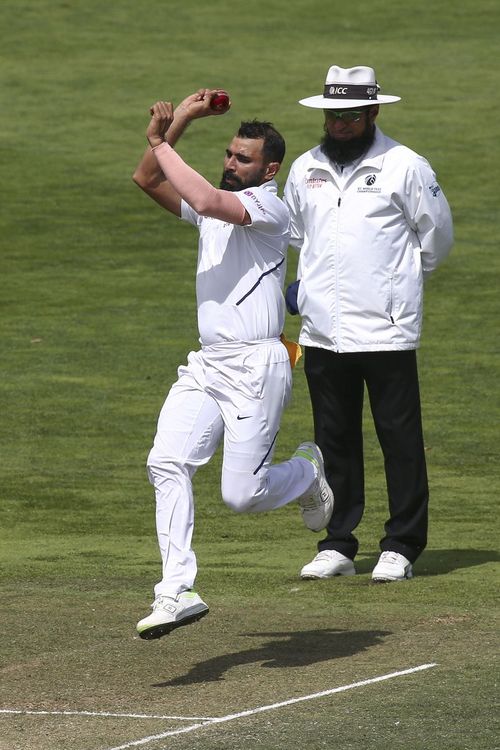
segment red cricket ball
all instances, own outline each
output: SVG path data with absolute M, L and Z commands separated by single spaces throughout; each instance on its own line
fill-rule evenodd
M 229 96 L 225 91 L 220 91 L 212 96 L 210 105 L 212 110 L 217 111 L 223 111 L 229 107 Z

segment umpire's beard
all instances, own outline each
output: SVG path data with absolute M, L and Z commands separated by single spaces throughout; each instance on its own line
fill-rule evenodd
M 358 159 L 367 151 L 374 141 L 375 135 L 375 125 L 371 124 L 367 122 L 364 132 L 359 136 L 346 141 L 341 141 L 334 138 L 325 130 L 321 145 L 321 150 L 330 160 L 342 165 L 348 164 Z

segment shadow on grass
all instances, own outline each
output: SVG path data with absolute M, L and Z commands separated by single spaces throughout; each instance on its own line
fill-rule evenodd
M 447 549 L 445 550 L 425 550 L 415 565 L 415 569 L 416 575 L 423 576 L 433 576 L 453 572 L 454 570 L 472 567 L 485 564 L 491 562 L 496 562 L 500 560 L 500 554 L 494 550 L 464 549 Z
M 261 662 L 261 667 L 270 668 L 294 668 L 353 655 L 381 643 L 384 637 L 391 634 L 390 631 L 350 631 L 327 629 L 299 632 L 247 633 L 244 637 L 271 638 L 265 643 L 255 648 L 246 649 L 212 658 L 197 664 L 185 675 L 160 683 L 156 683 L 152 687 L 167 687 L 222 680 L 225 672 L 236 666 Z

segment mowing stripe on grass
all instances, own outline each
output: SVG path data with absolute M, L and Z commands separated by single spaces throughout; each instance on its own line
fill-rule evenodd
M 189 726 L 136 740 L 108 749 L 109 750 L 125 750 L 177 735 L 191 732 L 203 727 L 219 724 L 254 715 L 267 711 L 273 710 L 298 703 L 315 699 L 361 687 L 436 667 L 438 663 L 429 663 L 399 671 L 338 687 L 272 704 L 255 708 L 200 722 Z
M 176 716 L 174 715 L 157 715 L 145 714 L 123 713 L 101 712 L 78 710 L 35 710 L 13 709 L 0 709 L 0 714 L 31 715 L 60 716 L 77 716 L 102 717 L 121 718 L 175 720 L 184 721 L 213 721 L 214 719 L 210 717 Z

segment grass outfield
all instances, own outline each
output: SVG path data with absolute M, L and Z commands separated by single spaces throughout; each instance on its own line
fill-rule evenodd
M 500 80 L 492 60 L 497 43 L 500 9 L 494 0 L 405 4 L 363 0 L 351 7 L 337 1 L 175 2 L 4 0 L 0 7 L 2 90 L 0 306 L 0 630 L 0 750 L 104 750 L 139 747 L 149 750 L 357 749 L 492 750 L 499 747 L 493 704 L 498 644 L 498 537 L 494 522 L 499 488 L 498 185 L 495 95 Z M 296 100 L 320 90 L 329 65 L 372 64 L 384 91 L 402 96 L 403 102 L 380 110 L 381 129 L 430 158 L 453 209 L 457 242 L 450 258 L 428 283 L 420 371 L 431 496 L 429 546 L 415 566 L 416 579 L 402 585 L 376 586 L 369 581 L 387 511 L 381 456 L 368 412 L 366 416 L 367 511 L 359 530 L 358 576 L 314 583 L 298 580 L 298 571 L 314 554 L 318 536 L 304 530 L 295 507 L 257 516 L 233 515 L 219 500 L 220 456 L 196 475 L 198 588 L 212 610 L 206 619 L 157 642 L 146 643 L 135 637 L 135 621 L 146 614 L 159 572 L 152 491 L 143 469 L 163 397 L 188 351 L 197 346 L 194 288 L 196 234 L 160 210 L 132 184 L 131 174 L 142 153 L 149 104 L 160 97 L 177 101 L 203 84 L 230 90 L 234 106 L 228 115 L 192 124 L 178 148 L 210 181 L 220 178 L 223 151 L 242 118 L 270 118 L 286 137 L 288 150 L 280 181 L 282 187 L 292 160 L 321 137 L 321 114 L 297 106 Z M 282 460 L 313 430 L 303 368 L 295 370 L 293 402 L 284 416 L 275 459 Z M 297 320 L 287 319 L 287 334 L 297 335 Z M 288 277 L 294 278 L 295 257 L 291 252 Z

